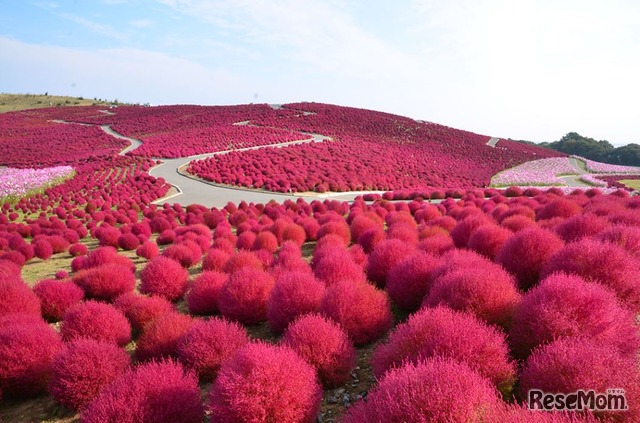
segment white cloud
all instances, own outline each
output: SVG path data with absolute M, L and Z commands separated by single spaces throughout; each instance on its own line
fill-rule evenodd
M 136 20 L 129 22 L 129 25 L 135 28 L 141 29 L 148 28 L 154 26 L 154 21 L 149 19 L 138 19 L 140 20 Z

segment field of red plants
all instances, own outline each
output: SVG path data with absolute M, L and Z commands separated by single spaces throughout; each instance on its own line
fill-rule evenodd
M 635 316 L 640 309 L 640 201 L 622 190 L 606 196 L 595 189 L 565 195 L 559 189 L 508 197 L 495 190 L 471 190 L 433 205 L 420 199 L 407 202 L 325 201 L 227 205 L 224 209 L 149 205 L 147 199 L 112 190 L 81 204 L 73 194 L 78 186 L 64 184 L 48 192 L 55 207 L 44 197 L 2 207 L 0 220 L 0 363 L 1 415 L 11 422 L 26 402 L 62 405 L 44 407 L 50 418 L 76 417 L 85 422 L 317 421 L 369 422 L 374 421 L 594 421 L 601 418 L 633 422 L 640 418 L 637 354 L 640 343 Z M 561 393 L 590 388 L 602 393 L 611 387 L 625 389 L 630 410 L 592 415 L 528 412 L 523 402 L 529 388 Z M 139 190 L 161 186 L 134 173 L 146 164 L 125 165 L 130 159 L 122 158 L 120 171 L 104 178 L 106 187 L 123 178 Z M 21 276 L 29 267 L 67 256 L 73 257 L 69 267 L 52 269 L 50 278 L 24 281 Z
M 106 422 L 553 422 L 640 421 L 639 331 L 636 317 L 640 311 L 640 199 L 621 189 L 605 195 L 601 190 L 482 189 L 491 172 L 547 154 L 534 147 L 500 141 L 495 149 L 484 145 L 488 137 L 387 114 L 304 102 L 277 110 L 264 105 L 221 107 L 174 106 L 163 108 L 125 107 L 106 112 L 97 108 L 53 109 L 0 116 L 0 148 L 7 150 L 0 163 L 23 168 L 72 163 L 76 176 L 43 192 L 0 205 L 0 417 L 1 421 Z M 257 144 L 310 132 L 328 135 L 333 140 L 309 145 L 229 154 L 191 164 L 238 179 L 220 182 L 278 190 L 397 189 L 382 195 L 365 195 L 350 203 L 328 200 L 227 204 L 224 208 L 152 203 L 168 194 L 170 185 L 148 174 L 157 150 L 178 156 L 215 145 L 217 141 L 198 142 L 200 131 L 248 120 L 267 135 Z M 629 409 L 624 411 L 568 412 L 531 412 L 524 401 L 532 388 L 551 393 L 624 390 Z M 95 125 L 108 125 L 129 136 L 151 140 L 145 154 L 116 155 L 127 144 L 108 137 Z M 33 144 L 55 149 L 49 155 L 29 156 Z M 83 123 L 89 126 L 54 123 L 54 119 Z

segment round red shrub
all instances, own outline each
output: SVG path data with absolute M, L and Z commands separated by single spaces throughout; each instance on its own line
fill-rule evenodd
M 97 231 L 96 236 L 99 241 L 99 246 L 108 246 L 118 248 L 118 239 L 120 235 L 120 231 L 116 228 L 109 226 L 103 226 Z
M 125 233 L 119 236 L 118 241 L 118 246 L 122 249 L 128 251 L 132 251 L 137 249 L 140 244 L 139 238 L 133 233 L 129 232 L 130 233 Z
M 10 250 L 11 251 L 7 251 L 0 255 L 0 260 L 12 262 L 20 267 L 24 266 L 26 262 L 26 258 L 23 254 L 18 251 Z
M 49 386 L 49 391 L 58 402 L 69 409 L 78 410 L 83 408 L 98 395 L 103 388 L 108 385 L 124 372 L 129 366 L 129 356 L 125 350 L 112 344 L 89 339 L 82 339 L 67 344 L 66 348 L 54 358 L 52 365 L 53 374 Z
M 323 281 L 328 287 L 339 281 L 344 280 L 366 280 L 362 267 L 355 263 L 344 247 L 339 248 L 327 248 L 314 254 L 314 273 L 317 278 Z
M 541 277 L 545 277 L 557 272 L 562 272 L 579 275 L 589 282 L 601 283 L 614 291 L 618 297 L 629 307 L 636 311 L 640 310 L 640 262 L 623 249 L 612 244 L 590 239 L 587 239 L 569 244 L 552 255 L 541 270 Z
M 213 248 L 208 251 L 202 262 L 202 267 L 203 271 L 215 271 L 220 272 L 224 271 L 225 266 L 231 255 L 223 249 Z
M 72 306 L 81 302 L 84 298 L 84 291 L 72 282 L 64 281 L 60 281 L 52 279 L 46 279 L 40 281 L 34 286 L 33 291 L 40 299 L 42 316 L 51 321 L 58 321 L 62 319 L 67 309 Z
M 507 240 L 513 233 L 509 230 L 493 224 L 487 224 L 478 227 L 470 235 L 467 245 L 468 248 L 492 260 L 495 258 L 498 252 Z
M 351 220 L 350 226 L 351 238 L 353 242 L 357 242 L 360 236 L 366 231 L 373 228 L 378 228 L 382 231 L 382 225 L 377 221 L 373 219 L 369 216 L 364 214 L 360 214 Z
M 582 214 L 573 216 L 567 219 L 554 228 L 555 232 L 567 243 L 577 241 L 586 237 L 590 237 L 596 235 L 608 227 L 609 225 L 608 221 L 593 214 Z
M 311 274 L 307 272 L 297 271 L 284 271 L 279 276 L 269 297 L 267 305 L 267 317 L 271 330 L 277 333 L 281 332 L 298 316 L 318 310 L 320 306 L 325 289 L 324 284 L 317 279 Z
M 491 421 L 485 419 L 497 412 L 503 407 L 502 402 L 493 386 L 484 378 L 465 364 L 451 359 L 436 358 L 409 364 L 391 370 L 369 394 L 365 402 L 360 402 L 350 409 L 342 421 L 351 423 L 364 422 L 469 422 Z
M 448 272 L 434 280 L 426 297 L 423 304 L 429 307 L 435 307 L 439 305 L 444 305 L 455 310 L 469 312 L 485 322 L 506 328 L 510 326 L 514 311 L 522 298 L 516 286 L 516 282 L 512 276 L 501 267 L 492 263 L 488 263 L 481 270 L 476 268 L 461 268 Z
M 278 248 L 278 240 L 275 235 L 271 232 L 267 231 L 263 231 L 258 233 L 254 241 L 252 250 L 264 250 L 272 254 L 276 252 Z
M 0 279 L 0 316 L 15 313 L 23 313 L 41 316 L 41 305 L 38 296 L 26 285 L 19 279 L 8 279 Z
M 564 244 L 562 240 L 552 232 L 548 230 L 539 228 L 530 228 L 517 232 L 510 237 L 499 251 L 496 257 L 496 262 L 502 265 L 518 279 L 519 287 L 523 290 L 527 290 L 536 284 L 540 277 L 540 272 L 542 267 L 548 260 L 551 256 L 562 248 Z
M 500 225 L 504 228 L 509 230 L 513 232 L 517 232 L 524 229 L 534 227 L 538 227 L 535 221 L 526 216 L 521 215 L 517 214 L 509 217 L 501 221 Z
M 172 361 L 162 361 L 142 364 L 124 373 L 108 386 L 81 412 L 81 423 L 100 423 L 107 422 L 130 423 L 146 422 L 163 423 L 201 423 L 204 419 L 204 408 L 201 398 L 196 375 L 191 372 L 187 372 L 180 364 Z
M 473 214 L 458 222 L 453 228 L 450 233 L 452 239 L 456 247 L 461 248 L 466 247 L 469 239 L 474 230 L 491 222 L 489 218 L 482 214 Z
M 581 209 L 580 205 L 570 200 L 563 198 L 557 198 L 542 207 L 536 211 L 536 220 L 547 220 L 556 217 L 560 217 L 567 218 L 580 213 Z
M 50 235 L 47 239 L 53 250 L 53 254 L 61 253 L 67 251 L 71 243 L 64 237 L 60 235 Z M 73 240 L 76 242 L 79 240 L 75 239 Z M 74 233 L 77 239 L 77 234 Z
M 171 229 L 167 229 L 167 230 L 162 231 L 156 239 L 156 241 L 158 245 L 166 245 L 171 244 L 175 241 L 176 235 L 175 231 Z
M 283 229 L 282 234 L 282 243 L 289 241 L 293 242 L 298 245 L 302 246 L 306 240 L 307 236 L 304 228 L 297 224 L 291 223 L 286 225 Z
M 191 245 L 184 243 L 176 244 L 170 246 L 163 251 L 162 256 L 169 258 L 179 263 L 183 268 L 188 268 L 196 264 L 201 259 L 201 252 L 197 244 Z
M 42 239 L 37 241 L 33 244 L 34 252 L 36 257 L 42 260 L 48 260 L 53 254 L 53 248 L 50 243 L 46 240 Z
M 99 247 L 89 253 L 86 257 L 86 262 L 84 268 L 98 267 L 107 264 L 118 265 L 129 268 L 132 273 L 135 273 L 136 269 L 135 264 L 127 257 L 119 255 L 114 247 Z
M 419 237 L 415 223 L 410 224 L 403 222 L 399 222 L 388 227 L 387 232 L 387 238 L 392 239 L 398 239 L 410 245 L 416 246 L 418 243 Z
M 113 305 L 121 311 L 127 318 L 131 324 L 132 328 L 139 331 L 143 329 L 145 325 L 160 315 L 174 311 L 174 307 L 169 301 L 164 298 L 155 296 L 146 296 L 137 294 L 133 292 L 129 292 L 121 295 L 116 298 Z
M 638 330 L 633 313 L 623 307 L 612 292 L 600 285 L 586 282 L 580 276 L 557 273 L 542 280 L 539 285 L 527 292 L 517 308 L 509 335 L 509 340 L 512 350 L 517 357 L 526 358 L 534 348 L 561 338 L 584 336 L 616 347 L 623 355 L 632 356 L 637 355 L 640 345 Z
M 638 370 L 637 357 L 622 357 L 616 348 L 587 338 L 563 338 L 535 350 L 527 360 L 520 375 L 520 392 L 524 399 L 530 389 L 537 389 L 551 393 L 571 393 L 581 390 L 587 391 L 593 390 L 597 393 L 606 393 L 608 389 L 623 389 L 629 409 L 622 412 L 603 412 L 601 417 L 632 422 L 640 420 L 640 374 Z
M 88 261 L 86 256 L 82 255 L 75 257 L 71 262 L 71 268 L 73 272 L 78 272 L 83 269 L 87 268 L 87 263 Z
M 267 319 L 267 302 L 275 283 L 272 277 L 266 272 L 249 267 L 244 267 L 230 275 L 228 281 L 223 285 L 218 302 L 218 307 L 222 315 L 230 319 L 249 325 L 257 324 Z
M 62 336 L 63 340 L 68 341 L 85 338 L 108 342 L 123 346 L 127 344 L 131 341 L 131 326 L 123 313 L 112 305 L 97 302 L 92 300 L 90 300 L 71 306 L 64 314 L 60 331 Z
M 145 267 L 140 274 L 140 292 L 146 294 L 156 295 L 164 298 L 170 301 L 177 301 L 183 296 L 187 288 L 189 275 L 187 270 L 177 262 L 167 257 L 158 256 L 150 261 Z
M 468 313 L 454 311 L 445 307 L 423 309 L 410 316 L 406 322 L 399 325 L 392 331 L 385 343 L 378 346 L 374 352 L 371 363 L 375 375 L 379 378 L 392 368 L 398 367 L 407 362 L 416 363 L 423 359 L 438 356 L 448 357 L 464 363 L 490 380 L 507 397 L 515 381 L 515 366 L 509 357 L 509 353 L 504 334 L 495 327 L 487 325 Z
M 386 239 L 377 244 L 369 256 L 366 268 L 367 277 L 379 286 L 383 288 L 386 284 L 389 272 L 395 265 L 410 255 L 415 251 L 415 247 L 400 240 L 396 239 Z
M 214 379 L 222 363 L 230 357 L 239 349 L 249 342 L 249 338 L 245 329 L 236 323 L 217 318 L 213 318 L 207 321 L 200 321 L 194 322 L 181 338 L 178 344 L 177 354 L 181 362 L 187 367 L 197 372 L 201 380 L 210 381 Z
M 195 278 L 186 294 L 185 298 L 190 313 L 198 315 L 208 315 L 215 314 L 218 310 L 218 301 L 223 285 L 228 281 L 228 275 L 215 271 L 205 271 Z
M 621 225 L 615 225 L 608 229 L 601 232 L 596 238 L 599 240 L 619 246 L 635 257 L 640 257 L 640 228 L 631 226 Z
M 136 256 L 144 258 L 150 260 L 154 258 L 159 255 L 159 250 L 158 246 L 155 242 L 151 241 L 144 241 L 136 250 Z
M 430 273 L 440 264 L 439 260 L 430 254 L 421 251 L 417 251 L 402 260 L 392 267 L 389 273 L 387 284 L 385 288 L 392 301 L 401 308 L 408 311 L 416 311 L 420 306 L 423 299 L 428 292 L 430 285 Z
M 15 263 L 9 260 L 0 259 L 0 281 L 7 279 L 19 279 L 21 276 L 21 267 Z
M 209 395 L 211 417 L 212 421 L 229 422 L 260 422 L 269 421 L 282 423 L 315 422 L 322 396 L 322 390 L 317 381 L 315 369 L 289 348 L 281 346 L 274 346 L 262 343 L 249 343 L 222 365 Z
M 304 359 L 315 368 L 323 385 L 329 387 L 335 387 L 343 384 L 350 378 L 350 372 L 356 367 L 356 351 L 345 331 L 335 323 L 317 314 L 307 314 L 299 317 L 288 326 L 283 338 L 283 343 L 294 350 Z
M 361 245 L 366 253 L 371 253 L 377 244 L 385 239 L 386 239 L 386 234 L 382 228 L 378 227 L 374 227 L 367 229 L 358 236 L 357 243 Z
M 75 274 L 72 279 L 74 283 L 83 289 L 87 298 L 92 298 L 107 301 L 111 301 L 121 294 L 133 291 L 135 287 L 135 274 L 131 272 L 128 267 L 124 267 L 118 264 L 107 264 L 82 270 Z
M 264 270 L 264 264 L 256 254 L 252 252 L 240 251 L 236 253 L 231 255 L 225 264 L 224 271 L 231 274 L 241 269 L 246 267 L 251 268 L 255 270 Z
M 189 329 L 193 322 L 192 317 L 176 312 L 168 312 L 160 315 L 145 325 L 142 333 L 138 339 L 136 345 L 135 357 L 139 361 L 146 361 L 154 359 L 177 357 L 178 345 L 181 338 Z
M 393 321 L 389 300 L 386 294 L 368 283 L 348 280 L 342 280 L 327 288 L 321 304 L 320 311 L 326 316 L 332 319 L 341 325 L 351 338 L 355 345 L 362 345 L 370 343 L 381 337 L 391 328 Z
M 252 230 L 247 230 L 239 234 L 236 243 L 236 247 L 240 250 L 251 251 L 256 239 L 256 235 Z
M 29 397 L 37 395 L 45 391 L 52 373 L 51 365 L 56 354 L 61 351 L 64 345 L 56 331 L 44 322 L 27 324 L 21 324 L 14 318 L 14 324 L 0 325 L 0 377 L 0 390 L 4 396 Z

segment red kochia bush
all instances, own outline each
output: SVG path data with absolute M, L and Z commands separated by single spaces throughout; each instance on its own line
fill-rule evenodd
M 16 315 L 11 324 L 0 325 L 0 378 L 0 390 L 5 396 L 26 397 L 37 395 L 45 391 L 51 375 L 51 364 L 56 354 L 62 350 L 64 344 L 55 330 L 42 321 L 34 321 L 30 323 Z
M 136 255 L 145 259 L 150 260 L 157 256 L 159 254 L 159 250 L 158 245 L 154 242 L 149 240 L 142 243 L 136 250 Z
M 135 357 L 140 361 L 163 358 L 176 357 L 177 353 L 178 344 L 183 334 L 187 332 L 193 322 L 190 316 L 174 312 L 169 312 L 161 315 L 150 322 L 144 327 L 141 336 L 137 339 Z
M 398 263 L 404 259 L 414 251 L 416 248 L 397 239 L 386 239 L 378 243 L 374 248 L 372 252 L 369 256 L 366 268 L 366 272 L 369 279 L 381 287 L 385 287 L 387 280 L 389 271 Z
M 140 292 L 147 294 L 158 295 L 170 301 L 176 301 L 182 297 L 186 291 L 189 277 L 188 271 L 177 262 L 169 258 L 160 256 L 151 260 L 145 267 L 140 274 Z
M 218 301 L 223 285 L 228 281 L 228 275 L 215 271 L 205 271 L 195 278 L 185 296 L 185 298 L 190 313 L 200 315 L 209 315 L 218 312 Z
M 640 417 L 640 374 L 638 370 L 636 357 L 622 357 L 614 347 L 586 338 L 565 338 L 536 349 L 527 360 L 520 376 L 520 392 L 524 399 L 530 389 L 537 389 L 551 393 L 561 392 L 570 393 L 580 390 L 588 391 L 593 390 L 597 393 L 604 393 L 609 389 L 623 389 L 629 409 L 623 412 L 614 412 L 602 413 L 604 418 L 633 422 L 639 421 Z
M 83 339 L 69 343 L 66 348 L 54 358 L 52 366 L 53 374 L 49 387 L 49 391 L 58 402 L 69 409 L 78 410 L 83 408 L 98 395 L 101 390 L 123 373 L 129 366 L 129 356 L 125 350 L 112 344 L 89 339 Z
M 155 296 L 145 296 L 130 292 L 119 296 L 114 302 L 114 306 L 120 310 L 127 318 L 134 329 L 139 331 L 143 329 L 145 325 L 157 317 L 163 314 L 168 313 L 174 310 L 173 306 L 169 301 L 164 298 Z
M 316 279 L 313 275 L 307 272 L 297 271 L 284 271 L 279 276 L 269 297 L 267 305 L 267 317 L 271 330 L 277 333 L 281 332 L 297 317 L 304 314 L 317 311 L 320 306 L 325 289 L 324 284 Z
M 34 253 L 36 257 L 42 260 L 48 260 L 53 254 L 53 248 L 49 242 L 45 239 L 36 241 L 33 245 Z
M 452 229 L 450 234 L 456 247 L 461 248 L 466 247 L 470 237 L 474 230 L 491 222 L 489 218 L 482 214 L 473 214 L 458 222 L 454 228 Z
M 289 348 L 281 346 L 274 346 L 262 343 L 249 343 L 222 365 L 209 395 L 211 416 L 211 421 L 257 423 L 266 421 L 284 423 L 315 422 L 323 392 L 317 381 L 315 369 Z
M 224 269 L 227 262 L 231 255 L 227 252 L 221 249 L 213 248 L 208 251 L 202 262 L 202 267 L 203 271 L 215 271 L 222 272 Z
M 250 325 L 257 324 L 267 319 L 267 301 L 275 283 L 272 277 L 266 272 L 249 267 L 244 267 L 230 275 L 229 280 L 223 285 L 218 302 L 218 307 L 222 315 L 236 321 Z
M 178 343 L 177 354 L 181 362 L 187 367 L 197 372 L 201 380 L 210 381 L 214 379 L 221 364 L 239 349 L 249 342 L 249 338 L 244 328 L 236 323 L 217 318 L 213 318 L 207 321 L 197 321 L 185 332 Z
M 372 367 L 375 375 L 379 378 L 392 368 L 397 367 L 406 362 L 416 363 L 423 359 L 436 356 L 449 357 L 465 363 L 493 382 L 503 394 L 508 395 L 512 388 L 515 380 L 515 365 L 510 359 L 504 334 L 494 327 L 486 325 L 470 314 L 451 310 L 445 307 L 438 307 L 433 309 L 424 309 L 410 316 L 406 322 L 397 326 L 389 336 L 387 342 L 377 347 L 372 358 Z
M 604 219 L 592 214 L 581 214 L 570 217 L 556 227 L 555 228 L 555 232 L 566 242 L 573 242 L 588 237 L 596 235 L 605 229 L 610 224 Z
M 390 269 L 386 289 L 391 300 L 401 308 L 408 311 L 414 311 L 418 309 L 423 299 L 428 292 L 430 285 L 430 275 L 433 269 L 439 265 L 439 260 L 430 254 L 420 251 L 416 251 L 399 262 Z
M 132 251 L 137 249 L 140 244 L 140 240 L 134 233 L 129 232 L 123 234 L 119 236 L 118 241 L 118 246 L 122 249 L 128 251 Z
M 510 237 L 499 251 L 496 257 L 496 262 L 502 265 L 518 279 L 519 285 L 522 290 L 527 290 L 536 284 L 539 280 L 541 268 L 552 255 L 562 248 L 564 244 L 562 240 L 551 231 L 539 228 L 530 228 L 517 232 Z
M 278 248 L 278 240 L 275 235 L 271 232 L 267 231 L 263 231 L 258 233 L 254 241 L 253 246 L 253 250 L 265 250 L 272 254 L 276 252 Z
M 233 273 L 243 268 L 247 267 L 258 270 L 263 270 L 264 266 L 262 262 L 258 256 L 252 252 L 240 251 L 232 255 L 231 255 L 225 264 L 224 271 L 228 273 Z
M 9 260 L 1 259 L 0 257 L 0 281 L 11 278 L 20 278 L 21 274 L 21 270 L 20 266 Z
M 637 258 L 640 257 L 640 227 L 635 227 L 623 225 L 616 225 L 606 230 L 605 230 L 598 235 L 596 239 L 616 245 L 622 248 L 632 255 Z
M 102 391 L 83 411 L 81 415 L 81 423 L 99 423 L 108 422 L 131 423 L 145 422 L 164 423 L 201 423 L 204 418 L 204 409 L 200 396 L 197 378 L 193 373 L 187 371 L 178 363 L 171 361 L 145 363 L 124 373 Z
M 185 243 L 175 244 L 165 249 L 162 254 L 163 257 L 167 257 L 176 261 L 184 268 L 188 268 L 196 264 L 201 259 L 201 251 L 198 245 L 194 243 Z
M 542 280 L 539 285 L 527 292 L 517 308 L 509 335 L 509 340 L 512 350 L 516 356 L 524 358 L 535 348 L 559 338 L 583 336 L 614 346 L 625 356 L 636 356 L 640 345 L 640 341 L 634 315 L 622 306 L 613 293 L 599 284 L 585 282 L 580 276 L 556 273 Z
M 463 363 L 450 359 L 435 358 L 405 365 L 391 370 L 369 394 L 365 402 L 360 402 L 350 409 L 342 421 L 351 423 L 364 422 L 436 422 L 440 423 L 457 422 L 471 422 L 492 421 L 490 417 L 502 407 L 502 401 L 489 381 Z
M 129 268 L 116 264 L 106 264 L 99 266 L 83 270 L 74 275 L 72 279 L 74 283 L 82 288 L 88 298 L 93 298 L 106 301 L 111 301 L 118 296 L 127 292 L 133 291 L 135 286 L 135 275 Z
M 327 247 L 314 255 L 314 273 L 317 278 L 323 281 L 328 287 L 339 281 L 344 280 L 366 280 L 362 267 L 355 263 L 346 249 L 342 247 Z M 316 258 L 320 253 L 320 258 Z
M 0 279 L 0 316 L 15 313 L 23 313 L 41 316 L 41 307 L 39 298 L 32 290 L 19 279 L 11 278 Z
M 544 220 L 551 219 L 555 217 L 562 217 L 567 218 L 580 213 L 581 209 L 580 205 L 570 200 L 563 198 L 557 198 L 536 211 L 536 216 L 537 220 Z
M 640 262 L 623 249 L 612 244 L 590 239 L 586 239 L 581 241 L 569 244 L 557 252 L 550 258 L 542 269 L 541 276 L 545 277 L 555 272 L 562 272 L 579 275 L 587 281 L 600 283 L 612 289 L 621 300 L 634 311 L 640 311 Z
M 508 328 L 521 296 L 517 289 L 515 279 L 501 267 L 492 263 L 488 263 L 482 269 L 472 268 L 459 268 L 449 272 L 434 280 L 429 292 L 423 304 L 430 307 L 445 305 L 455 310 L 469 312 L 485 322 Z
M 33 291 L 40 299 L 42 314 L 43 317 L 51 321 L 58 321 L 62 319 L 64 314 L 68 308 L 81 302 L 84 297 L 84 291 L 79 287 L 73 283 L 66 281 L 59 281 L 52 279 L 46 279 L 40 281 L 34 286 Z
M 494 259 L 500 249 L 511 235 L 513 232 L 494 224 L 487 224 L 479 227 L 472 232 L 468 240 L 467 245 L 468 248 L 492 260 Z
M 90 300 L 75 305 L 69 308 L 64 315 L 61 328 L 61 335 L 65 341 L 69 341 L 82 338 L 87 338 L 114 343 L 120 346 L 124 346 L 131 341 L 131 326 L 127 319 L 121 311 L 111 305 Z
M 356 365 L 356 351 L 347 335 L 342 328 L 335 323 L 317 314 L 306 314 L 298 318 L 288 326 L 283 338 L 283 343 L 291 348 L 315 368 L 322 383 L 329 388 L 341 385 L 349 379 L 350 373 Z
M 355 345 L 363 345 L 374 341 L 386 333 L 391 327 L 393 323 L 393 317 L 387 295 L 367 282 L 344 280 L 337 283 L 326 289 L 320 308 L 321 312 L 341 325 L 351 338 Z

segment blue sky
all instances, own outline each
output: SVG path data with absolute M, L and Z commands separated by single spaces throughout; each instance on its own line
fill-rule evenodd
M 633 0 L 353 0 L 18 0 L 0 0 L 0 92 L 48 93 L 154 104 L 237 104 L 254 102 L 281 103 L 300 101 L 318 101 L 391 112 L 493 136 L 552 142 L 571 130 L 619 145 L 640 140 L 640 2 Z

